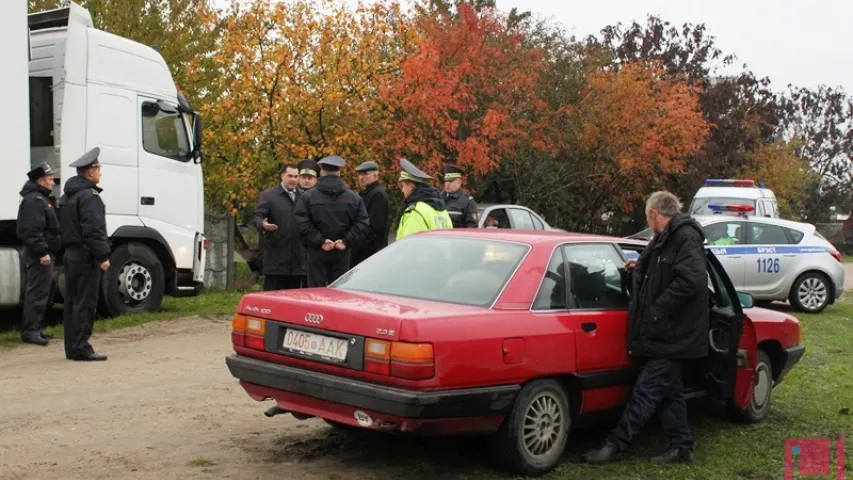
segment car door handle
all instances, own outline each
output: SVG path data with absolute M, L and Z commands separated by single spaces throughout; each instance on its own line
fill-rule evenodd
M 597 328 L 597 324 L 593 322 L 588 322 L 590 323 L 583 323 L 582 322 L 581 327 L 584 332 L 590 332 L 596 329 Z
M 738 255 L 736 256 L 730 256 L 727 258 L 738 259 L 743 257 L 739 255 Z
M 795 254 L 784 254 L 784 257 L 794 257 L 797 255 Z
M 141 205 L 145 205 L 147 206 L 154 205 L 155 203 L 155 198 L 153 197 L 141 197 Z

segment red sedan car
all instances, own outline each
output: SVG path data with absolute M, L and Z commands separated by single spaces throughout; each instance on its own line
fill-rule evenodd
M 420 233 L 396 242 L 354 268 L 329 287 L 249 294 L 242 298 L 233 321 L 232 343 L 236 353 L 225 359 L 231 373 L 255 401 L 275 400 L 267 416 L 288 412 L 298 418 L 320 417 L 333 426 L 440 435 L 468 433 L 490 433 L 499 457 L 515 472 L 531 475 L 544 473 L 556 466 L 573 426 L 623 408 L 637 372 L 626 351 L 627 311 L 631 292 L 624 267 L 627 256 L 643 249 L 644 242 L 627 239 L 540 231 L 468 229 Z M 689 396 L 708 395 L 725 402 L 736 417 L 753 423 L 767 415 L 771 392 L 804 353 L 798 320 L 785 314 L 752 307 L 751 296 L 737 293 L 718 260 L 708 251 L 711 327 L 709 356 L 684 370 Z

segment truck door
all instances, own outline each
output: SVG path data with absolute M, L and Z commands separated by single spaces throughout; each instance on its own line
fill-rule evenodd
M 709 287 L 711 291 L 710 322 L 709 335 L 710 347 L 706 375 L 706 389 L 712 398 L 729 401 L 738 406 L 745 406 L 751 397 L 754 386 L 755 372 L 754 367 L 757 361 L 757 349 L 755 333 L 751 321 L 745 316 L 736 291 L 721 264 L 712 252 L 708 252 Z
M 140 136 L 139 145 L 139 194 L 136 200 L 139 205 L 139 215 L 145 224 L 161 232 L 172 248 L 178 268 L 191 268 L 193 264 L 195 233 L 203 231 L 198 210 L 202 209 L 200 193 L 199 166 L 193 162 L 191 136 L 183 116 L 175 104 L 154 98 L 139 96 L 137 106 Z

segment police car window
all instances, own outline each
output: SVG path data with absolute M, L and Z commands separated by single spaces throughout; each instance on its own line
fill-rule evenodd
M 742 222 L 717 222 L 703 226 L 703 231 L 710 245 L 737 245 L 742 243 Z
M 182 117 L 179 112 L 170 113 L 162 111 L 155 103 L 147 102 L 142 105 L 141 113 L 142 117 L 142 141 L 144 150 L 149 153 L 185 162 L 189 160 L 190 146 Z
M 533 223 L 530 214 L 525 210 L 520 209 L 516 208 L 510 208 L 509 213 L 513 222 L 514 228 L 518 229 L 533 230 Z
M 627 309 L 629 300 L 628 296 L 623 284 L 624 261 L 612 244 L 573 244 L 564 246 L 564 251 L 569 271 L 569 302 L 570 308 L 584 309 Z
M 535 215 L 531 215 L 535 229 L 540 230 L 544 230 L 544 225 L 542 221 Z
M 751 244 L 760 244 L 764 245 L 777 244 L 789 244 L 790 242 L 782 227 L 775 225 L 756 223 L 752 223 L 750 228 L 751 236 L 749 242 Z
M 489 211 L 483 226 L 487 228 L 511 228 L 510 222 L 505 208 L 497 208 Z
M 532 310 L 561 310 L 567 308 L 566 295 L 566 284 L 564 258 L 561 248 L 557 248 L 552 255 L 533 304 Z
M 786 233 L 787 233 L 794 244 L 799 244 L 805 236 L 803 232 L 793 229 L 789 228 L 785 228 Z

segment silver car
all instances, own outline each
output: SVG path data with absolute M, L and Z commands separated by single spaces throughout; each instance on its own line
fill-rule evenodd
M 509 204 L 477 204 L 478 216 L 478 228 L 504 228 L 534 230 L 540 230 L 563 231 L 563 230 L 552 227 L 540 216 L 528 208 L 519 205 Z

